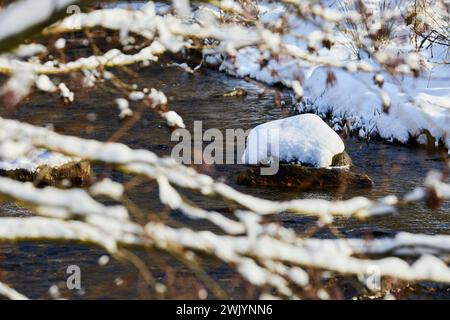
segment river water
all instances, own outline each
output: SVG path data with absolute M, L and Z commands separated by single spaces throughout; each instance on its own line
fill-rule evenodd
M 17 245 L 5 244 L 0 246 L 0 278 L 32 298 L 48 298 L 51 285 L 59 285 L 64 297 L 77 298 L 145 298 L 154 297 L 133 265 L 112 260 L 105 266 L 99 266 L 98 260 L 104 253 L 98 249 L 72 244 L 40 244 L 22 243 Z M 221 130 L 238 128 L 247 129 L 264 122 L 292 115 L 289 106 L 282 108 L 275 106 L 273 93 L 259 95 L 260 89 L 257 85 L 210 70 L 201 70 L 193 76 L 173 67 L 151 66 L 135 77 L 121 71 L 118 73 L 130 83 L 135 83 L 141 87 L 154 87 L 165 92 L 169 99 L 170 109 L 178 112 L 183 118 L 188 129 L 192 129 L 194 121 L 202 120 L 203 129 L 216 128 Z M 445 168 L 439 152 L 374 141 L 366 142 L 351 138 L 345 138 L 346 149 L 353 160 L 354 166 L 353 170 L 366 173 L 374 180 L 375 186 L 369 190 L 317 190 L 305 192 L 294 189 L 237 186 L 235 182 L 241 166 L 233 165 L 203 166 L 198 169 L 226 182 L 238 189 L 256 196 L 277 200 L 297 198 L 345 199 L 361 195 L 375 199 L 390 194 L 401 195 L 422 184 L 425 175 L 429 170 Z M 57 132 L 106 141 L 121 127 L 114 98 L 121 96 L 103 86 L 93 89 L 80 89 L 80 78 L 63 79 L 76 93 L 76 103 L 66 106 L 54 95 L 34 93 L 22 107 L 13 114 L 2 111 L 2 115 L 39 125 L 52 125 Z M 377 236 L 388 236 L 400 231 L 417 232 L 431 234 L 448 234 L 450 230 L 449 203 L 433 211 L 421 205 L 402 209 L 396 216 L 388 216 L 362 222 L 351 219 L 338 219 L 336 225 L 343 234 L 360 237 L 369 234 Z M 164 156 L 170 155 L 171 149 L 170 132 L 163 122 L 148 109 L 140 121 L 119 140 L 135 148 L 145 148 Z M 192 273 L 178 262 L 154 253 L 137 253 L 144 259 L 155 277 L 169 283 L 173 282 L 172 297 L 190 297 L 191 288 L 199 285 L 192 279 Z M 183 224 L 190 224 L 188 220 L 175 212 L 167 213 L 158 202 L 156 185 L 137 185 L 130 193 L 130 198 L 147 211 L 167 215 L 168 219 L 177 220 Z M 207 273 L 219 283 L 227 286 L 231 297 L 253 297 L 250 289 L 241 285 L 232 271 L 216 261 L 211 262 L 205 261 Z M 69 265 L 79 265 L 82 271 L 82 291 L 69 291 L 63 288 L 67 277 L 66 270 Z M 301 232 L 309 228 L 313 223 L 312 219 L 282 213 L 277 218 L 285 225 Z M 207 209 L 225 210 L 224 203 L 216 199 L 206 199 L 197 195 L 185 192 L 196 203 Z M 1 204 L 0 216 L 18 216 L 31 214 L 26 210 L 9 203 Z M 222 93 L 229 91 L 236 87 L 244 88 L 249 94 L 244 97 L 222 97 Z M 110 172 L 106 169 L 95 169 L 99 176 Z M 170 263 L 172 272 L 164 272 L 164 263 Z M 127 178 L 113 172 L 114 179 L 123 180 Z M 196 222 L 202 228 L 209 228 L 205 223 Z M 138 103 L 132 103 L 131 108 L 136 107 Z M 318 236 L 329 236 L 325 233 Z

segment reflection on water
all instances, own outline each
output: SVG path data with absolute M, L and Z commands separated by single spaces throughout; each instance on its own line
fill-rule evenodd
M 203 130 L 210 128 L 228 129 L 240 128 L 247 129 L 264 122 L 290 115 L 287 108 L 275 108 L 272 94 L 258 96 L 260 88 L 250 83 L 208 70 L 203 70 L 193 76 L 176 69 L 153 66 L 128 81 L 143 87 L 153 87 L 163 91 L 169 97 L 170 107 L 182 116 L 188 129 L 192 128 L 194 120 L 203 120 Z M 0 277 L 32 298 L 48 297 L 47 291 L 51 285 L 65 281 L 67 266 L 75 263 L 82 268 L 83 298 L 148 298 L 145 285 L 133 266 L 112 260 L 107 266 L 99 267 L 97 260 L 104 254 L 100 250 L 76 245 L 30 244 L 0 246 Z M 438 154 L 425 151 L 377 142 L 365 143 L 352 138 L 345 140 L 347 151 L 353 159 L 355 170 L 367 173 L 376 182 L 373 190 L 343 190 L 303 192 L 294 189 L 264 188 L 237 186 L 234 181 L 241 167 L 234 165 L 227 165 L 203 167 L 199 169 L 225 181 L 237 189 L 265 198 L 278 200 L 296 198 L 306 198 L 343 199 L 361 195 L 373 198 L 380 198 L 387 194 L 402 194 L 421 184 L 425 173 L 432 169 L 441 169 L 444 165 Z M 121 126 L 118 116 L 119 111 L 114 101 L 119 95 L 101 86 L 93 90 L 76 90 L 76 103 L 66 107 L 54 96 L 36 92 L 15 115 L 11 115 L 2 110 L 2 116 L 12 117 L 38 125 L 52 124 L 57 132 L 107 141 Z M 344 219 L 337 221 L 337 225 L 342 232 L 349 235 L 361 236 L 369 232 L 378 235 L 388 235 L 398 231 L 430 233 L 448 233 L 450 205 L 446 204 L 437 211 L 432 211 L 420 206 L 402 209 L 398 215 L 361 222 Z M 133 147 L 149 149 L 160 155 L 170 155 L 171 147 L 170 132 L 161 119 L 146 111 L 140 121 L 119 140 Z M 161 214 L 163 208 L 158 202 L 155 185 L 146 184 L 135 187 L 129 196 L 140 206 Z M 231 281 L 233 273 L 218 262 L 208 262 L 208 273 L 219 281 Z M 311 225 L 311 219 L 283 214 L 278 217 L 285 225 L 303 231 Z M 223 202 L 190 194 L 186 191 L 195 202 L 206 208 L 224 210 Z M 153 273 L 168 281 L 170 275 L 164 273 L 160 255 L 153 259 L 146 254 Z M 0 216 L 13 216 L 26 215 L 27 211 L 10 204 L 2 204 Z M 235 87 L 243 87 L 250 93 L 245 97 L 222 97 L 220 93 L 231 90 Z M 175 212 L 168 215 L 169 219 L 192 223 Z M 78 87 L 79 79 L 73 78 L 66 81 L 72 89 Z M 120 180 L 125 178 L 114 172 L 113 177 Z M 177 272 L 186 272 L 181 265 L 176 268 Z M 242 293 L 242 288 L 236 288 L 236 296 Z M 209 227 L 201 222 L 195 222 L 198 226 Z M 98 169 L 97 174 L 102 175 L 105 171 Z M 186 287 L 190 285 L 186 276 Z

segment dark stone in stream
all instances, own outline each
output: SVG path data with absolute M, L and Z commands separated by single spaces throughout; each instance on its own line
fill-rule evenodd
M 352 161 L 350 157 L 346 151 L 343 151 L 343 152 L 334 156 L 332 160 L 332 167 L 343 167 L 348 166 L 349 168 L 352 164 Z
M 0 176 L 6 177 L 24 182 L 34 182 L 38 186 L 49 186 L 47 185 L 66 187 L 68 182 L 69 186 L 83 186 L 87 184 L 91 176 L 91 167 L 89 161 L 74 161 L 62 165 L 58 167 L 41 166 L 39 169 L 34 172 L 23 169 L 7 170 L 0 169 Z
M 248 94 L 246 90 L 242 88 L 234 88 L 233 90 L 223 93 L 216 93 L 211 96 L 215 97 L 244 97 Z
M 346 167 L 348 168 L 352 166 L 352 160 L 345 150 L 341 153 L 336 155 L 332 158 L 332 162 L 331 167 L 337 168 L 338 167 Z M 289 165 L 294 165 L 306 167 L 311 168 L 315 168 L 315 166 L 309 163 L 302 162 L 295 160 L 291 161 L 293 162 L 288 162 L 280 161 L 280 164 Z
M 372 188 L 373 182 L 368 175 L 352 172 L 346 168 L 319 168 L 307 167 L 299 165 L 285 164 L 280 164 L 277 174 L 273 175 L 260 175 L 260 166 L 250 166 L 239 174 L 237 184 L 253 186 L 264 186 L 287 187 L 298 188 L 303 190 L 307 189 L 324 188 L 337 188 L 343 186 L 363 188 Z

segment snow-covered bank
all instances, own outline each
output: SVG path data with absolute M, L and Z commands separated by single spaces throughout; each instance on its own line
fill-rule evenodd
M 450 88 L 421 88 L 410 95 L 406 92 L 402 92 L 397 85 L 390 83 L 385 83 L 383 89 L 387 94 L 390 100 L 389 112 L 383 112 L 383 101 L 376 87 L 372 84 L 371 74 L 350 74 L 342 70 L 332 70 L 337 80 L 333 88 L 326 85 L 329 70 L 321 67 L 314 70 L 311 76 L 304 82 L 304 90 L 307 98 L 298 106 L 299 112 L 314 112 L 324 117 L 331 114 L 334 129 L 339 131 L 346 126 L 349 130 L 358 134 L 361 138 L 365 138 L 376 135 L 389 141 L 397 140 L 402 143 L 408 143 L 411 138 L 422 144 L 427 144 L 427 130 L 436 140 L 436 146 L 440 140 L 448 147 L 450 146 Z
M 261 3 L 260 7 L 260 21 L 270 26 L 276 26 L 284 20 L 291 32 L 281 36 L 281 41 L 287 45 L 304 50 L 317 46 L 310 56 L 334 63 L 344 62 L 345 68 L 317 65 L 285 55 L 274 57 L 268 52 L 255 47 L 248 47 L 238 50 L 234 57 L 224 59 L 220 64 L 219 69 L 237 77 L 248 76 L 268 84 L 281 83 L 290 88 L 299 81 L 302 85 L 300 94 L 303 98 L 297 107 L 300 112 L 313 112 L 324 118 L 331 116 L 332 127 L 337 131 L 348 130 L 364 138 L 375 136 L 391 141 L 406 143 L 414 139 L 421 144 L 429 143 L 427 137 L 433 137 L 435 145 L 441 144 L 450 149 L 450 66 L 447 61 L 450 55 L 448 46 L 436 44 L 426 45 L 417 53 L 411 39 L 409 27 L 405 25 L 393 27 L 391 38 L 383 51 L 384 56 L 373 56 L 364 51 L 355 51 L 353 40 L 337 29 L 330 32 L 333 44 L 329 49 L 320 46 L 325 36 L 315 25 L 292 16 L 288 18 L 286 6 L 278 3 Z M 406 75 L 393 75 L 379 63 L 401 55 L 407 56 L 403 61 L 395 61 L 397 71 L 408 68 L 412 70 L 420 70 L 420 76 Z M 392 8 L 404 13 L 410 1 L 391 2 Z M 377 72 L 357 71 L 354 62 L 363 63 Z M 376 14 L 379 9 L 377 1 L 367 1 L 366 6 Z M 334 1 L 332 7 L 337 8 L 339 2 Z

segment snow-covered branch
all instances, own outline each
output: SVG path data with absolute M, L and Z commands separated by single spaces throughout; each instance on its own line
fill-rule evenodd
M 38 33 L 51 23 L 59 19 L 67 14 L 67 8 L 71 5 L 82 2 L 78 0 L 42 0 L 38 1 L 30 0 L 21 0 L 13 3 L 7 7 L 0 10 L 0 53 L 12 49 L 30 36 Z
M 0 282 L 0 296 L 6 297 L 7 298 L 11 300 L 28 300 L 28 298 L 5 284 Z
M 293 244 L 278 240 L 264 235 L 257 238 L 220 236 L 207 231 L 197 232 L 187 229 L 174 229 L 160 224 L 148 223 L 146 227 L 146 231 L 152 239 L 167 247 L 182 245 L 187 248 L 217 255 L 228 263 L 236 261 L 235 255 L 246 257 L 250 256 L 258 260 L 267 260 L 305 267 L 310 267 L 337 272 L 341 274 L 365 275 L 372 266 L 378 269 L 381 275 L 409 281 L 430 280 L 440 282 L 450 283 L 450 268 L 440 259 L 432 255 L 424 254 L 415 262 L 411 265 L 399 258 L 392 257 L 380 259 L 363 259 L 352 257 L 356 252 L 351 251 L 351 246 L 346 245 L 346 240 L 339 241 L 331 240 L 304 240 L 299 240 Z M 396 240 L 384 240 L 386 246 L 396 246 Z M 421 235 L 414 240 L 416 246 L 420 246 Z M 253 274 L 259 274 L 256 267 Z M 370 242 L 365 246 L 370 249 Z M 423 246 L 428 242 L 424 241 Z

